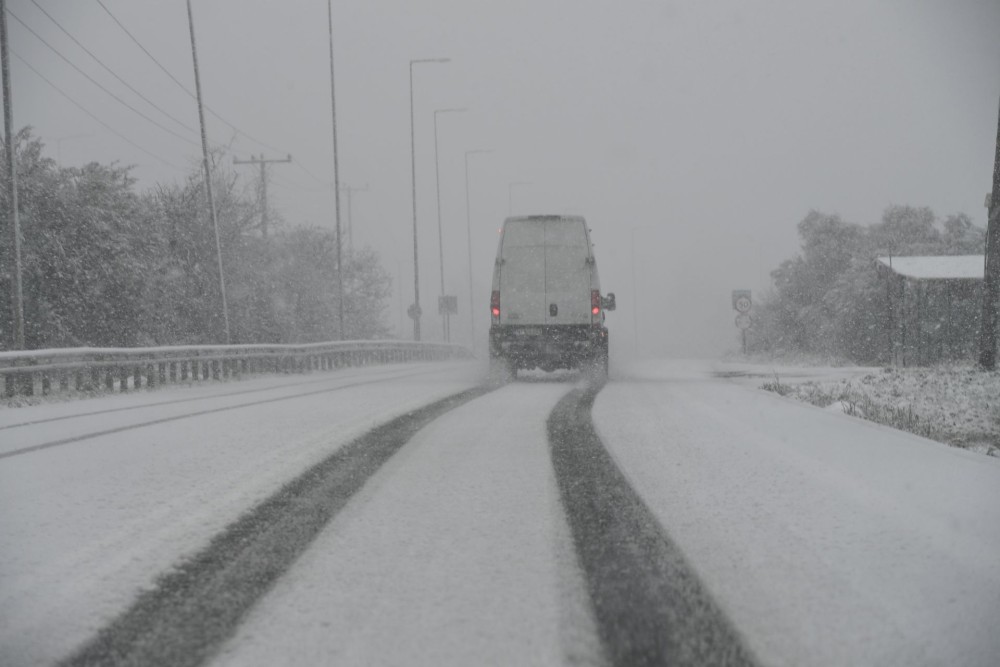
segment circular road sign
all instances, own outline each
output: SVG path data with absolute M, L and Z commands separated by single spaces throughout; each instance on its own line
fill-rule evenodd
M 740 296 L 735 303 L 735 307 L 738 312 L 742 314 L 748 313 L 750 311 L 752 304 L 750 298 L 745 296 Z
M 738 328 L 743 329 L 749 329 L 752 325 L 752 319 L 750 315 L 745 313 L 740 313 L 735 319 L 735 323 Z

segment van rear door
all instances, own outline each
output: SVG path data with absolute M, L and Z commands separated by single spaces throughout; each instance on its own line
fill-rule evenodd
M 501 324 L 517 325 L 521 324 L 532 325 L 544 324 L 546 320 L 545 281 L 545 234 L 543 225 L 531 220 L 508 220 L 504 228 L 500 255 L 499 286 L 501 297 Z
M 591 321 L 591 272 L 590 251 L 585 223 L 581 218 L 548 220 L 544 222 L 545 246 L 545 323 L 553 325 L 583 324 L 588 326 Z

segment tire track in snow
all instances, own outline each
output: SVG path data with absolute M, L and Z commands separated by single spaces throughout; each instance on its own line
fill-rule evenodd
M 547 422 L 551 455 L 563 504 L 586 581 L 600 637 L 606 653 L 613 665 L 755 665 L 749 652 L 650 511 L 628 483 L 593 429 L 590 412 L 601 384 L 573 390 L 559 401 Z
M 59 663 L 66 666 L 105 665 L 195 666 L 203 663 L 233 633 L 249 609 L 294 562 L 324 527 L 381 466 L 421 428 L 444 413 L 497 388 L 483 385 L 442 399 L 379 426 L 340 449 L 311 468 L 220 533 L 205 549 L 160 578 L 154 589 L 141 593 L 134 603 L 79 650 Z

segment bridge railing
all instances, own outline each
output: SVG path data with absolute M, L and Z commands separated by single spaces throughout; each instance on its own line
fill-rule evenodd
M 304 373 L 353 366 L 469 358 L 471 353 L 465 348 L 453 344 L 379 340 L 375 341 L 344 341 L 291 345 L 221 345 L 136 348 L 75 348 L 0 352 L 0 380 L 5 398 L 73 391 L 92 392 L 122 392 L 167 384 L 226 379 L 264 373 Z

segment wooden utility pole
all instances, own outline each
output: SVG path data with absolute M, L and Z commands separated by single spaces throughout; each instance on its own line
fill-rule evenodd
M 11 83 L 9 60 L 6 0 L 0 0 L 0 57 L 2 73 L 5 141 L 6 145 L 7 175 L 6 184 L 8 200 L 9 256 L 10 265 L 8 269 L 11 273 L 11 299 L 13 327 L 13 348 L 22 351 L 25 347 L 21 251 L 21 241 L 17 193 L 16 164 L 16 149 L 13 131 Z
M 203 165 L 207 196 L 214 232 L 224 327 L 225 341 L 227 345 L 231 343 L 231 337 L 225 279 L 222 258 L 220 236 L 216 210 L 212 188 L 208 146 L 197 56 L 195 35 L 191 2 L 187 0 L 187 5 L 197 101 L 200 125 L 200 130 L 203 155 Z
M 344 313 L 344 294 L 342 264 L 342 236 L 340 210 L 340 194 L 337 126 L 336 113 L 335 76 L 333 37 L 332 0 L 328 0 L 328 25 L 331 92 L 331 112 L 333 148 L 333 163 L 336 239 L 338 303 L 338 338 L 342 340 L 345 336 Z
M 996 366 L 997 342 L 996 330 L 998 317 L 998 300 L 1000 300 L 1000 113 L 998 113 L 998 127 L 992 188 L 989 204 L 989 208 L 985 249 L 984 281 L 979 360 L 980 366 L 986 370 L 994 370 Z
M 234 158 L 233 165 L 252 164 L 259 164 L 260 168 L 261 194 L 262 217 L 261 226 L 263 238 L 268 239 L 268 217 L 267 194 L 267 178 L 266 165 L 270 163 L 289 163 L 293 160 L 290 154 L 285 159 L 270 158 L 266 158 L 262 155 L 258 157 L 253 156 L 248 160 L 241 160 Z

